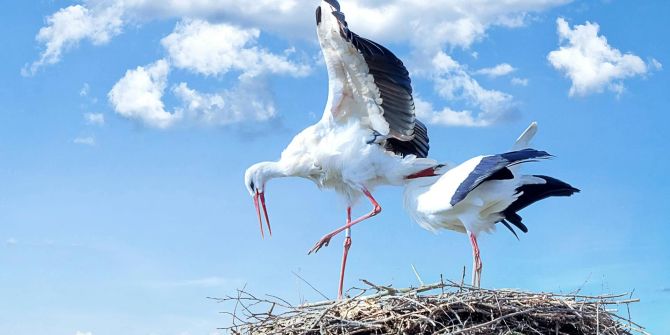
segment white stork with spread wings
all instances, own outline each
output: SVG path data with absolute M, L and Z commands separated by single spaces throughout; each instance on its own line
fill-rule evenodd
M 516 236 L 513 225 L 525 233 L 527 229 L 517 212 L 538 201 L 553 196 L 569 196 L 580 191 L 566 183 L 552 177 L 540 175 L 521 175 L 518 170 L 520 164 L 551 157 L 548 153 L 528 148 L 528 144 L 537 131 L 537 126 L 534 122 L 518 139 L 511 152 L 494 155 L 478 156 L 452 168 L 438 167 L 434 170 L 436 175 L 408 180 L 404 195 L 404 206 L 413 220 L 427 230 L 448 229 L 468 234 L 472 245 L 473 263 L 472 286 L 480 287 L 482 264 L 477 239 L 478 233 L 494 231 L 496 223 L 500 222 Z
M 338 294 L 342 297 L 343 279 L 349 247 L 351 243 L 350 227 L 378 214 L 382 209 L 371 193 L 376 185 L 403 185 L 407 177 L 431 172 L 436 163 L 426 158 L 429 147 L 426 127 L 415 118 L 412 90 L 409 74 L 402 62 L 390 51 L 379 44 L 359 36 L 350 31 L 337 0 L 323 0 L 316 10 L 317 33 L 329 76 L 328 97 L 323 115 L 320 121 L 300 132 L 283 151 L 278 161 L 258 163 L 248 168 L 245 174 L 245 182 L 249 192 L 253 196 L 262 234 L 263 228 L 260 207 L 262 207 L 268 229 L 271 233 L 265 202 L 265 188 L 267 181 L 273 178 L 294 176 L 310 179 L 321 188 L 333 189 L 344 198 L 347 204 L 345 225 L 324 236 L 309 252 L 315 252 L 329 243 L 331 238 L 342 231 L 346 231 Z M 372 205 L 372 209 L 367 215 L 351 220 L 351 208 L 363 195 Z

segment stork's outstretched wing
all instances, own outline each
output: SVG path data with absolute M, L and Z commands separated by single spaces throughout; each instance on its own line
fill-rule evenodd
M 544 151 L 540 151 L 532 149 L 523 149 L 525 150 L 514 151 L 501 154 L 481 157 L 481 159 L 464 180 L 460 184 L 451 198 L 450 203 L 452 206 L 464 199 L 469 193 L 486 180 L 495 179 L 511 179 L 514 177 L 512 173 L 508 168 L 521 163 L 541 159 L 545 159 L 552 156 Z
M 416 126 L 415 110 L 412 94 L 411 81 L 407 70 L 400 59 L 382 45 L 351 32 L 336 0 L 323 0 L 316 12 L 317 31 L 329 76 L 329 95 L 325 113 L 329 113 L 334 119 L 345 122 L 349 118 L 358 118 L 380 134 L 402 141 L 410 141 L 414 138 Z M 427 146 L 423 155 L 427 153 Z

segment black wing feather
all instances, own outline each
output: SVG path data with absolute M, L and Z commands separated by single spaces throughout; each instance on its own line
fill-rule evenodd
M 336 11 L 340 11 L 340 6 L 338 2 L 339 1 L 333 0 L 324 0 L 333 7 L 334 7 Z
M 426 126 L 416 118 L 415 123 L 414 136 L 412 140 L 408 141 L 403 141 L 393 138 L 386 139 L 386 149 L 402 156 L 413 155 L 420 158 L 424 158 L 428 156 L 429 148 L 429 140 Z
M 336 10 L 332 12 L 340 24 L 340 35 L 349 42 L 360 52 L 368 66 L 369 74 L 373 76 L 375 83 L 379 89 L 382 101 L 381 105 L 385 119 L 389 124 L 391 137 L 404 141 L 412 141 L 415 130 L 415 108 L 412 95 L 411 79 L 409 73 L 401 60 L 385 47 L 375 42 L 357 35 L 349 30 L 344 14 L 340 10 L 339 2 L 332 0 L 325 0 Z
M 536 202 L 552 196 L 570 196 L 576 193 L 580 192 L 580 190 L 562 181 L 551 177 L 540 175 L 534 175 L 532 176 L 546 180 L 544 184 L 529 184 L 523 185 L 517 188 L 517 192 L 522 193 L 511 205 L 502 212 L 504 218 L 501 222 L 516 235 L 507 222 L 511 223 L 521 230 L 522 232 L 527 233 L 528 229 L 522 221 L 522 217 L 517 212 L 530 205 Z
M 516 151 L 484 157 L 463 182 L 461 183 L 452 197 L 450 203 L 452 206 L 461 201 L 473 190 L 482 183 L 494 176 L 501 170 L 505 169 L 509 166 L 528 161 L 551 157 L 551 155 L 544 151 L 540 151 L 533 149 L 523 149 L 525 150 Z
M 538 175 L 533 175 L 535 177 L 543 179 L 547 182 L 543 184 L 529 184 L 523 185 L 517 188 L 517 192 L 522 193 L 504 212 L 507 213 L 515 213 L 536 202 L 552 196 L 569 196 L 580 191 L 580 190 L 560 180 L 548 176 Z

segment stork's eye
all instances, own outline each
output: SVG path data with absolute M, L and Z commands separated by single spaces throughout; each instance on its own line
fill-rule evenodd
M 252 181 L 250 181 L 249 186 L 250 190 L 255 190 L 254 187 L 254 182 Z
M 319 5 L 316 10 L 316 21 L 317 25 L 319 25 L 321 21 L 321 8 Z

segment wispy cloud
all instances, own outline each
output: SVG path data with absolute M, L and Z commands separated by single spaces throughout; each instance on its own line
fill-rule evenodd
M 614 47 L 610 46 L 605 36 L 599 34 L 599 24 L 588 22 L 582 25 L 576 25 L 572 29 L 564 18 L 557 18 L 557 29 L 559 37 L 559 49 L 550 52 L 547 57 L 552 66 L 557 70 L 563 72 L 566 77 L 570 78 L 572 85 L 569 91 L 570 96 L 583 96 L 593 93 L 599 93 L 607 89 L 619 95 L 625 90 L 623 79 L 647 74 L 651 69 L 660 69 L 662 65 L 653 58 L 649 66 L 639 57 L 631 53 L 624 54 Z
M 483 68 L 476 71 L 475 70 L 475 74 L 485 75 L 490 77 L 494 77 L 505 76 L 517 70 L 512 66 L 511 65 L 506 63 L 502 63 L 493 67 L 487 68 Z
M 105 119 L 104 114 L 100 113 L 84 113 L 84 118 L 87 124 L 101 126 L 105 124 Z
M 43 44 L 44 48 L 38 60 L 25 66 L 20 73 L 25 76 L 33 75 L 43 66 L 59 62 L 64 51 L 74 47 L 82 40 L 90 40 L 94 45 L 106 44 L 112 37 L 121 33 L 123 22 L 121 18 L 124 6 L 120 3 L 115 3 L 108 6 L 98 6 L 93 10 L 84 5 L 75 5 L 63 8 L 46 18 L 47 25 L 39 30 L 36 39 L 39 43 Z
M 177 108 L 177 113 L 188 116 L 188 120 L 202 125 L 221 126 L 251 121 L 263 122 L 271 119 L 276 116 L 276 108 L 265 78 L 241 78 L 237 85 L 232 89 L 216 93 L 204 93 L 196 91 L 183 82 L 172 88 L 172 92 L 183 104 Z
M 6 245 L 9 246 L 14 246 L 18 244 L 18 240 L 12 237 L 9 237 L 5 242 Z
M 83 97 L 87 96 L 88 95 L 90 91 L 90 87 L 88 83 L 84 83 L 82 87 L 79 92 L 79 95 Z
M 482 87 L 475 78 L 468 73 L 466 68 L 445 53 L 440 51 L 433 58 L 429 70 L 423 70 L 418 73 L 424 76 L 428 73 L 434 84 L 434 88 L 439 96 L 450 102 L 460 102 L 466 105 L 468 109 L 456 110 L 449 106 L 439 109 L 435 109 L 432 103 L 424 100 L 417 96 L 415 102 L 417 116 L 430 124 L 442 125 L 480 127 L 494 124 L 510 118 L 515 109 L 515 103 L 512 96 L 503 92 Z
M 77 138 L 73 139 L 73 143 L 81 145 L 91 146 L 95 146 L 96 145 L 96 141 L 94 137 L 92 136 L 85 136 L 81 137 L 75 137 Z
M 513 77 L 510 81 L 511 84 L 518 86 L 527 86 L 529 82 L 529 79 L 525 78 Z

